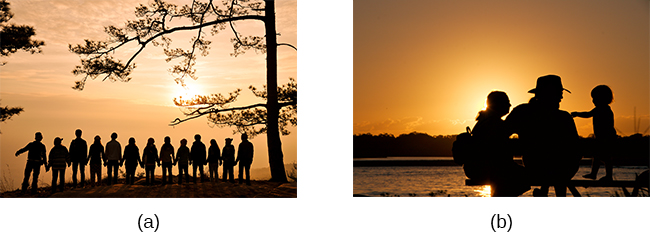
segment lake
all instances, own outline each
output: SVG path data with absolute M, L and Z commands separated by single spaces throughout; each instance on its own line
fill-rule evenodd
M 370 166 L 366 167 L 353 167 L 353 193 L 368 196 L 394 196 L 407 197 L 411 196 L 422 197 L 429 197 L 433 196 L 440 197 L 489 197 L 489 186 L 465 186 L 465 176 L 461 166 Z M 613 171 L 615 180 L 634 180 L 635 176 L 648 169 L 648 166 L 615 166 Z M 610 197 L 616 194 L 623 195 L 621 188 L 615 188 L 593 187 L 589 188 L 577 187 L 578 191 L 585 197 L 589 196 L 596 197 Z M 438 161 L 451 159 L 448 157 L 390 157 L 388 158 L 373 158 L 372 160 L 398 161 L 403 160 L 423 160 Z M 585 179 L 581 177 L 590 172 L 591 165 L 582 165 L 573 179 Z M 605 173 L 604 166 L 600 167 L 598 178 L 602 177 Z M 532 191 L 530 190 L 521 196 L 532 197 Z M 549 196 L 555 196 L 553 188 L 550 189 Z M 364 161 L 359 159 L 353 159 L 357 161 Z M 567 195 L 572 196 L 568 190 Z

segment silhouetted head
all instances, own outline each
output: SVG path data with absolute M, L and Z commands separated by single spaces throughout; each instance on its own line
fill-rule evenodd
M 226 145 L 231 144 L 231 143 L 233 139 L 231 138 L 227 138 L 225 139 Z
M 200 141 L 201 140 L 201 136 L 198 134 L 197 133 L 194 137 L 195 141 Z
M 217 145 L 216 140 L 215 139 L 211 139 L 210 142 L 211 145 Z
M 80 138 L 82 134 L 82 130 L 81 129 L 77 129 L 75 132 L 76 137 L 79 138 Z
M 97 134 L 94 138 L 94 142 L 99 144 L 100 142 L 101 144 L 101 137 L 98 135 Z
M 114 141 L 118 136 L 117 133 L 113 132 L 111 135 L 111 137 Z
M 492 91 L 487 97 L 487 110 L 491 112 L 495 112 L 500 117 L 505 115 L 508 114 L 511 106 L 509 98 L 505 92 L 499 91 Z
M 155 141 L 154 138 L 150 137 L 147 142 L 147 145 L 153 145 Z
M 136 142 L 135 138 L 131 137 L 131 139 L 130 137 L 128 143 L 132 145 L 134 145 Z
M 54 145 L 56 146 L 60 146 L 63 139 L 59 137 L 56 137 L 54 140 Z
M 186 146 L 188 141 L 184 138 L 180 141 L 181 145 L 182 146 Z
M 591 91 L 591 95 L 593 103 L 597 106 L 600 105 L 607 105 L 612 103 L 613 101 L 613 93 L 611 89 L 606 85 L 598 85 Z
M 164 139 L 164 142 L 167 144 L 169 144 L 171 141 L 170 137 L 168 136 L 167 135 Z
M 35 135 L 35 140 L 37 141 L 41 141 L 43 138 L 42 134 L 40 132 L 36 132 Z
M 528 91 L 530 93 L 534 93 L 537 100 L 541 105 L 555 108 L 559 108 L 559 104 L 563 97 L 563 91 L 566 91 L 570 93 L 570 91 L 566 89 L 562 86 L 561 78 L 556 75 L 548 75 L 537 78 L 537 82 L 536 87 Z
M 241 136 L 242 141 L 247 140 L 248 140 L 248 135 L 245 133 L 244 132 Z

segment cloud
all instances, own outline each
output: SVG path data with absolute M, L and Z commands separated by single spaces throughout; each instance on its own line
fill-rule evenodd
M 354 124 L 354 133 L 374 133 L 372 134 L 387 133 L 398 134 L 414 132 L 414 131 L 421 132 L 431 132 L 438 129 L 438 124 L 441 122 L 437 120 L 427 120 L 422 117 L 406 117 L 399 119 L 394 119 L 390 118 L 382 121 L 373 122 L 365 121 L 358 122 Z

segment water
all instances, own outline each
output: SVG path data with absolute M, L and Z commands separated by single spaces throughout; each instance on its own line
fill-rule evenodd
M 489 196 L 489 186 L 465 186 L 465 176 L 462 167 L 458 166 L 400 166 L 392 167 L 353 167 L 353 193 L 368 196 L 395 196 L 406 197 L 410 196 L 425 197 L 435 196 L 438 197 L 476 197 Z M 615 192 L 622 196 L 622 188 L 589 187 L 591 188 L 576 187 L 583 197 L 589 196 L 596 197 L 608 197 L 615 196 Z M 635 174 L 639 174 L 649 168 L 645 166 L 632 166 L 630 167 L 615 167 L 613 171 L 615 180 L 634 180 Z M 582 176 L 590 172 L 591 166 L 581 166 L 578 172 L 573 179 L 583 179 Z M 598 177 L 604 176 L 604 168 L 602 165 Z M 533 196 L 530 190 L 521 196 Z M 556 196 L 552 187 L 549 196 Z M 571 197 L 571 193 L 567 191 L 567 195 Z M 628 191 L 633 190 L 628 187 Z

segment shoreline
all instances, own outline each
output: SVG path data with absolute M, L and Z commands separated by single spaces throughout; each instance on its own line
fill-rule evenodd
M 437 157 L 437 159 L 421 160 L 400 160 L 402 158 L 406 159 L 411 158 L 423 158 L 421 157 L 399 157 L 400 159 L 395 159 L 395 157 L 385 157 L 384 156 L 385 160 L 380 160 L 383 158 L 354 158 L 353 163 L 353 167 L 373 167 L 396 166 L 462 166 L 455 163 L 451 157 Z M 641 163 L 635 162 L 620 162 L 615 164 L 615 166 L 648 166 L 648 164 Z M 579 166 L 592 166 L 592 158 L 583 158 L 580 162 Z M 521 158 L 514 158 L 515 162 L 520 165 L 524 165 Z

